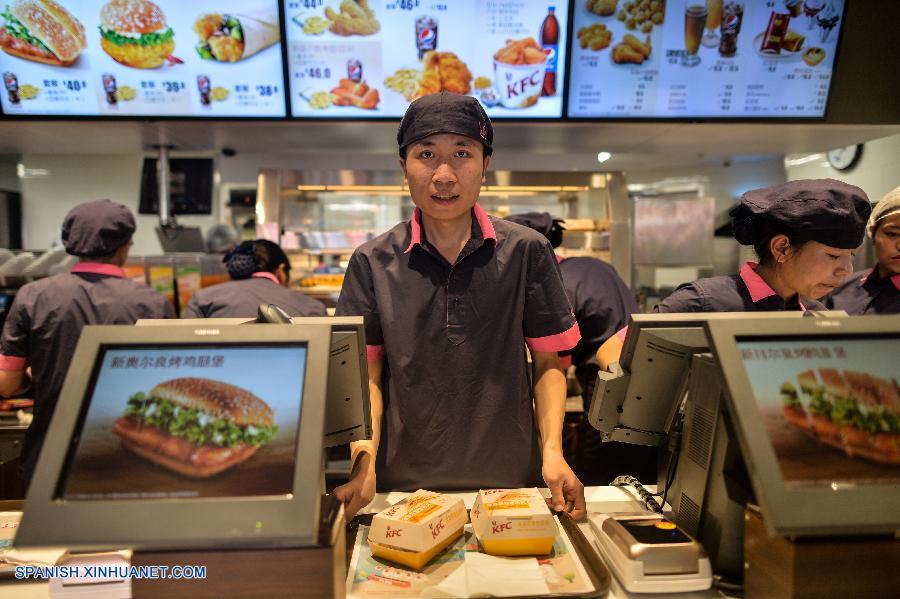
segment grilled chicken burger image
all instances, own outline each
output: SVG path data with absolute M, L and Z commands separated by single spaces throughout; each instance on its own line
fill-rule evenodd
M 251 458 L 262 445 L 270 441 L 277 432 L 272 411 L 266 403 L 250 392 L 229 384 L 202 378 L 178 378 L 158 384 L 148 394 L 137 393 L 129 399 L 124 415 L 114 423 L 113 430 L 126 448 L 152 462 L 189 477 L 206 478 L 230 468 Z
M 155 4 L 146 0 L 112 0 L 101 8 L 101 45 L 104 51 L 117 62 L 131 67 L 147 69 L 160 67 L 175 50 L 174 32 L 167 24 L 165 16 L 161 9 Z
M 16 0 L 5 6 L 1 13 L 4 23 L 0 30 L 0 47 L 8 54 L 29 60 L 57 66 L 71 66 L 86 46 L 85 30 L 82 24 L 62 6 L 51 0 Z

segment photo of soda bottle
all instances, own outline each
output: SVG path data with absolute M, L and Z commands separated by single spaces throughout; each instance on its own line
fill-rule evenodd
M 544 96 L 554 96 L 556 93 L 556 75 L 558 60 L 558 50 L 560 34 L 560 28 L 559 23 L 555 15 L 555 7 L 551 5 L 548 9 L 548 13 L 541 25 L 539 33 L 539 42 L 547 54 L 547 58 L 546 67 L 541 95 Z

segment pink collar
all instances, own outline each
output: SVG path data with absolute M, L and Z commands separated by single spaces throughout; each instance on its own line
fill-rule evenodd
M 875 273 L 875 267 L 873 267 L 866 275 L 860 278 L 860 285 L 865 284 L 870 277 Z M 890 280 L 892 282 L 896 289 L 900 290 L 900 274 L 891 277 Z
M 119 267 L 112 264 L 87 262 L 81 262 L 72 266 L 70 273 L 79 273 L 98 274 L 122 278 L 125 278 L 125 272 Z
M 776 293 L 755 271 L 759 264 L 748 260 L 742 267 L 740 271 L 740 276 L 750 294 L 753 303 L 757 303 L 769 297 L 776 295 Z M 805 311 L 806 308 L 798 296 L 798 303 L 801 310 Z
M 493 239 L 496 243 L 496 235 L 495 230 L 486 212 L 476 203 L 473 207 L 475 217 L 482 231 L 483 239 Z M 416 207 L 411 222 L 411 242 L 404 253 L 409 253 L 415 245 L 421 245 L 421 220 L 422 214 L 420 209 Z
M 557 254 L 555 254 L 555 257 L 558 264 L 559 264 L 565 260 L 566 258 Z
M 757 263 L 749 261 L 742 266 L 740 272 L 740 276 L 751 296 L 751 300 L 755 303 L 777 294 L 755 271 L 758 265 Z
M 252 278 L 262 278 L 270 280 L 275 283 L 280 285 L 281 283 L 274 274 L 267 272 L 262 271 L 260 272 L 256 272 L 251 275 Z

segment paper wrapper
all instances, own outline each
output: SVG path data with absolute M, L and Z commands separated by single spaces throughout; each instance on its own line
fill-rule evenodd
M 242 59 L 248 58 L 280 41 L 280 31 L 278 18 L 277 7 L 271 3 L 268 7 L 232 14 L 232 16 L 240 21 L 244 39 L 244 50 Z

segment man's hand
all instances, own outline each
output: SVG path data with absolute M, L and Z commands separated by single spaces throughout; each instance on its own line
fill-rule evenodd
M 584 494 L 584 487 L 565 460 L 561 452 L 556 451 L 545 453 L 543 458 L 542 475 L 551 493 L 551 498 L 547 503 L 554 512 L 567 511 L 575 520 L 580 520 L 586 517 L 586 502 Z
M 376 478 L 374 466 L 371 462 L 371 455 L 367 452 L 361 452 L 359 459 L 355 462 L 350 481 L 334 489 L 334 497 L 345 504 L 345 517 L 348 522 L 363 508 L 373 501 L 376 491 Z

